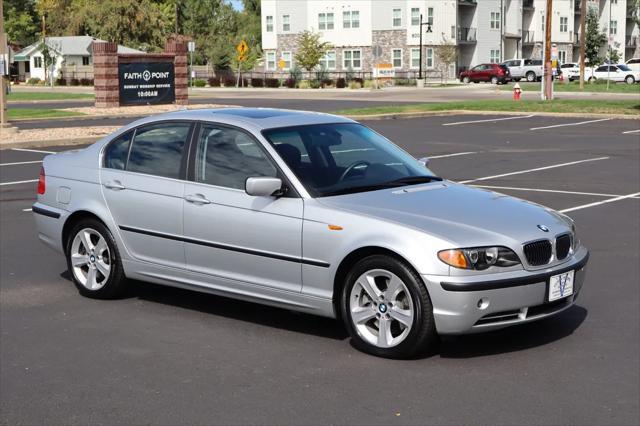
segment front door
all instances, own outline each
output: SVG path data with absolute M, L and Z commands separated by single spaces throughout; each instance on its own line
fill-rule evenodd
M 186 166 L 183 160 L 192 125 L 190 122 L 167 122 L 143 126 L 120 137 L 109 144 L 105 151 L 101 179 L 102 189 L 107 205 L 116 224 L 126 249 L 131 256 L 139 260 L 175 267 L 184 268 L 184 244 L 177 237 L 182 236 L 184 183 L 182 179 Z
M 303 200 L 292 194 L 281 197 L 257 197 L 248 195 L 244 190 L 246 178 L 262 176 L 280 177 L 277 169 L 257 140 L 252 136 L 237 128 L 202 122 L 196 131 L 195 150 L 192 154 L 192 176 L 185 186 L 184 215 L 184 231 L 187 268 L 192 271 L 209 275 L 209 281 L 220 286 L 234 287 L 244 283 L 291 291 L 301 292 L 301 251 Z

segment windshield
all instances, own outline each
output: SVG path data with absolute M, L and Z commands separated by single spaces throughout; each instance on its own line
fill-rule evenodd
M 618 68 L 624 71 L 631 71 L 631 70 L 627 65 L 621 64 L 617 66 L 619 67 Z
M 319 197 L 352 193 L 427 182 L 440 179 L 414 158 L 386 139 L 365 126 L 354 123 L 297 126 L 265 130 L 263 134 L 295 174 L 312 196 Z

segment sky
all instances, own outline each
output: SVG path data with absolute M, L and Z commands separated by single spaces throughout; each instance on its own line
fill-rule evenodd
M 229 1 L 236 10 L 242 10 L 242 4 L 241 0 L 229 0 Z

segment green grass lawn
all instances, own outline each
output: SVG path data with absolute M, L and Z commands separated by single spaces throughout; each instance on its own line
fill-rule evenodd
M 95 95 L 87 93 L 68 93 L 56 91 L 56 92 L 21 92 L 13 92 L 8 95 L 8 101 L 23 101 L 46 100 L 62 100 L 85 99 L 93 99 Z
M 87 115 L 82 113 L 62 110 L 52 109 L 39 109 L 35 108 L 23 109 L 14 109 L 8 108 L 8 120 L 24 119 L 41 118 L 54 118 L 69 117 Z
M 410 113 L 430 111 L 464 110 L 473 111 L 504 111 L 569 113 L 606 114 L 617 114 L 640 115 L 640 99 L 636 100 L 569 100 L 535 101 L 492 100 L 415 104 L 417 105 L 401 105 L 346 109 L 333 112 L 342 115 L 368 115 L 402 113 Z
M 605 93 L 621 93 L 638 94 L 640 97 L 640 84 L 638 83 L 631 84 L 610 82 L 609 89 L 608 91 L 607 88 L 606 81 L 599 80 L 598 82 L 592 83 L 585 82 L 582 92 Z M 561 82 L 555 82 L 554 87 L 554 92 L 580 92 L 579 82 L 577 81 L 567 83 Z M 519 83 L 522 90 L 528 92 L 532 91 L 536 92 L 540 92 L 541 83 L 530 83 L 521 81 Z M 500 86 L 500 90 L 513 91 L 513 84 L 509 84 Z

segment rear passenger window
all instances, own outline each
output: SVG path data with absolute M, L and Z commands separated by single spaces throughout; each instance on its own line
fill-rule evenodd
M 110 142 L 105 151 L 104 158 L 104 167 L 114 169 L 125 170 L 130 143 L 133 132 L 132 131 L 120 136 L 111 142 Z
M 131 149 L 126 169 L 129 171 L 171 178 L 179 178 L 183 152 L 189 133 L 191 123 L 161 123 L 142 127 L 137 129 Z

